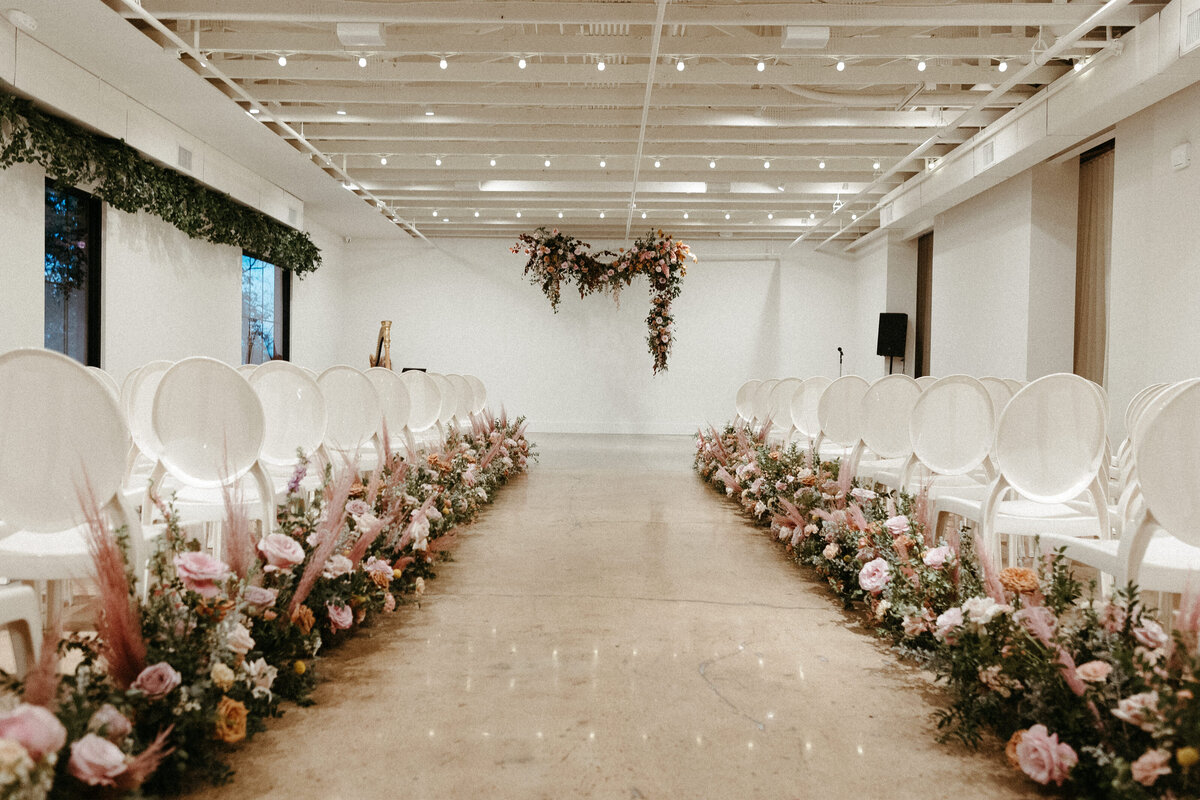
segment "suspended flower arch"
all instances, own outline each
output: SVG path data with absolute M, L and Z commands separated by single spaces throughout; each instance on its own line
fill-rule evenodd
M 682 278 L 686 275 L 686 259 L 697 260 L 686 243 L 676 241 L 660 229 L 637 239 L 629 250 L 591 252 L 589 244 L 556 229 L 548 231 L 543 226 L 531 234 L 522 233 L 510 252 L 528 255 L 524 271 L 532 283 L 540 286 L 556 314 L 561 298 L 561 286 L 564 281 L 576 284 L 581 298 L 596 292 L 611 294 L 617 302 L 621 291 L 637 276 L 642 275 L 649 277 L 652 306 L 646 320 L 648 329 L 647 344 L 654 361 L 654 374 L 667 369 L 667 361 L 673 341 L 674 325 L 671 304 L 680 294 Z

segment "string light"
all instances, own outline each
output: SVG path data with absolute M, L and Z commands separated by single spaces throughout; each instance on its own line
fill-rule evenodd
M 386 166 L 389 160 L 385 157 L 381 157 L 380 159 L 380 163 L 382 166 Z
M 517 64 L 519 69 L 524 70 L 527 65 L 526 59 L 522 57 L 518 60 Z
M 767 216 L 768 220 L 773 220 L 774 214 L 773 216 L 773 212 L 769 212 Z
M 600 168 L 606 168 L 606 160 L 602 159 L 599 163 Z
M 765 69 L 765 62 L 760 59 L 757 63 L 756 68 L 758 72 L 763 72 Z
M 604 71 L 606 68 L 606 64 L 604 60 L 599 60 L 597 64 L 597 71 Z
M 605 212 L 603 211 L 602 210 L 599 214 L 599 218 L 603 220 L 606 216 Z
M 999 72 L 1003 73 L 1007 71 L 1008 67 L 1008 62 L 1004 60 L 1001 60 L 998 65 Z
M 517 211 L 516 213 L 516 217 L 519 218 L 523 217 L 522 216 L 522 212 L 521 211 Z
M 725 220 L 729 220 L 731 217 L 730 213 L 726 212 L 724 216 Z
M 769 161 L 764 161 L 763 165 L 764 169 L 769 169 L 770 167 L 770 161 L 768 160 Z
M 448 68 L 448 63 L 445 58 L 441 58 L 439 62 L 439 67 L 444 70 Z
M 826 168 L 826 164 L 824 160 L 820 160 L 818 165 L 819 169 L 824 169 Z
M 559 211 L 556 216 L 560 219 L 564 218 L 563 217 L 563 212 Z
M 661 161 L 659 160 L 655 160 L 654 163 L 654 167 L 656 168 L 660 168 L 661 166 Z
M 343 109 L 338 109 L 335 113 L 340 116 L 344 116 L 348 113 Z
M 361 68 L 365 68 L 367 65 L 367 61 L 366 57 L 358 57 L 358 66 Z
M 261 113 L 260 109 L 256 108 L 252 108 L 248 110 L 251 115 L 257 115 Z
M 288 61 L 287 57 L 283 55 L 279 55 L 278 60 L 277 59 L 279 66 L 284 67 L 287 65 Z
M 685 62 L 681 59 L 676 61 L 676 69 L 681 72 L 685 70 L 686 66 Z
M 480 212 L 478 211 L 474 211 L 474 217 L 477 218 L 480 216 Z
M 489 162 L 490 166 L 495 167 L 497 163 L 496 159 L 492 158 Z
M 924 59 L 918 61 L 917 67 L 918 71 L 923 72 L 926 70 L 926 63 Z
M 1083 60 L 1076 60 L 1074 63 L 1073 68 L 1075 72 L 1081 71 L 1084 65 Z
M 837 71 L 841 72 L 845 70 L 845 60 L 839 59 L 836 64 Z
M 683 215 L 683 219 L 687 219 L 689 218 L 689 214 L 688 212 L 684 212 Z
M 710 160 L 708 165 L 710 169 L 712 169 L 716 168 L 716 161 L 714 160 Z
M 442 160 L 440 157 L 435 159 L 435 165 L 437 166 L 441 166 L 442 164 Z
M 438 210 L 434 209 L 432 213 L 432 216 L 436 218 L 437 216 L 438 218 L 439 214 Z
M 646 220 L 647 216 L 647 212 L 643 211 L 641 214 L 641 218 Z
M 811 220 L 815 220 L 815 212 L 810 212 L 809 219 Z
M 551 161 L 547 158 L 544 162 L 544 166 L 547 167 L 547 168 L 551 166 Z
M 881 163 L 877 160 L 875 161 L 874 161 L 872 166 L 873 170 L 879 170 L 881 167 Z

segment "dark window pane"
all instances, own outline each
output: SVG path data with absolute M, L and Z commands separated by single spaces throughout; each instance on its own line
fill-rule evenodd
M 67 354 L 81 362 L 98 365 L 99 295 L 99 203 L 88 194 L 47 181 L 45 195 L 45 238 L 44 347 Z

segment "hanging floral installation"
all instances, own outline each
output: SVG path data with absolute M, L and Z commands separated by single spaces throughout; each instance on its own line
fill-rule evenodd
M 686 275 L 686 260 L 698 261 L 687 245 L 658 229 L 638 239 L 630 249 L 621 248 L 616 253 L 607 250 L 591 253 L 589 244 L 556 229 L 539 228 L 532 234 L 522 233 L 510 252 L 528 255 L 524 271 L 549 299 L 553 310 L 557 313 L 563 281 L 576 283 L 581 298 L 596 292 L 609 293 L 618 303 L 620 292 L 641 274 L 649 277 L 652 305 L 646 320 L 648 329 L 647 344 L 654 361 L 653 370 L 655 374 L 666 369 L 674 334 L 674 321 L 671 304 L 680 294 L 682 278 Z

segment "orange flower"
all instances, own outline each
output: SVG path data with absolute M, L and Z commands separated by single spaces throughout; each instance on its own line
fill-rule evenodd
M 300 605 L 293 614 L 291 620 L 293 624 L 297 625 L 306 636 L 310 633 L 315 622 L 315 618 L 311 609 L 304 605 Z
M 230 744 L 236 743 L 244 739 L 246 735 L 247 710 L 243 703 L 232 699 L 227 696 L 223 696 L 217 707 L 217 717 L 215 727 L 215 738 L 223 742 Z
M 1026 730 L 1022 729 L 1015 732 L 1008 741 L 1005 747 L 1005 754 L 1008 761 L 1014 769 L 1020 769 L 1020 765 L 1017 753 L 1017 748 L 1021 742 Z
M 1027 568 L 1011 567 L 1002 570 L 999 575 L 1000 582 L 1005 589 L 1015 595 L 1028 594 L 1035 594 L 1039 588 L 1036 572 Z

